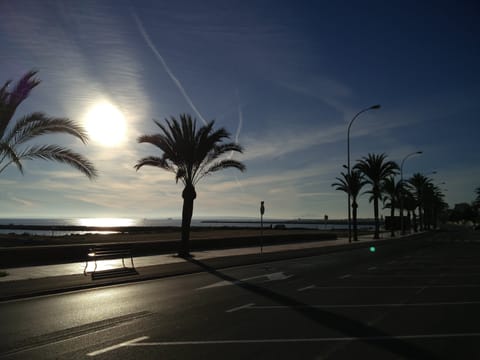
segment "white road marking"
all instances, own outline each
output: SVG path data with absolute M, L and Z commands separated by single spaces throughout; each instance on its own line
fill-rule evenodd
M 230 313 L 238 311 L 244 309 L 248 308 L 255 305 L 254 303 L 249 303 L 247 304 L 230 309 L 225 311 L 225 312 Z
M 312 289 L 316 287 L 315 285 L 311 285 L 301 288 L 297 289 L 298 292 L 301 292 L 307 290 Z
M 370 271 L 372 271 L 377 269 L 377 267 L 373 266 L 367 269 Z
M 363 308 L 386 307 L 426 307 L 449 306 L 480 305 L 480 301 L 464 301 L 460 302 L 436 302 L 414 303 L 389 303 L 367 304 L 336 304 L 314 305 L 302 305 L 298 306 L 278 305 L 253 305 L 245 307 L 241 309 L 258 310 L 285 309 L 299 309 L 306 308 L 304 309 L 313 308 L 324 309 L 347 308 Z
M 340 276 L 339 279 L 344 279 L 348 278 L 352 276 L 351 274 L 345 274 L 347 275 Z
M 115 345 L 102 349 L 89 353 L 86 355 L 92 357 L 121 348 L 121 347 L 130 346 L 134 344 L 143 340 L 149 339 L 149 337 L 147 336 L 143 336 L 138 338 L 137 338 Z
M 432 285 L 426 284 L 428 285 L 415 285 L 393 286 L 380 286 L 382 285 L 374 286 L 323 286 L 313 285 L 312 289 L 313 288 L 321 290 L 350 289 L 354 290 L 355 289 L 413 289 L 436 288 L 475 288 L 480 287 L 480 284 L 470 284 L 448 285 Z
M 422 334 L 400 335 L 371 336 L 347 337 L 333 337 L 311 338 L 289 338 L 267 339 L 242 339 L 220 340 L 210 340 L 172 341 L 146 342 L 142 343 L 138 341 L 119 344 L 119 345 L 107 351 L 109 351 L 127 346 L 132 347 L 173 346 L 200 345 L 215 345 L 258 344 L 291 343 L 303 343 L 326 342 L 376 341 L 395 340 L 424 339 L 460 338 L 476 337 L 480 337 L 480 333 L 446 333 L 442 334 Z M 92 356 L 91 353 L 86 355 Z M 145 338 L 149 337 L 141 337 Z
M 218 282 L 205 286 L 201 287 L 195 290 L 201 290 L 219 287 L 233 285 L 248 281 L 253 280 L 264 278 L 266 278 L 265 282 L 266 281 L 275 281 L 284 280 L 289 278 L 293 276 L 294 275 L 287 275 L 283 272 L 276 272 L 274 273 L 261 275 L 242 279 L 234 281 L 226 281 L 226 280 Z

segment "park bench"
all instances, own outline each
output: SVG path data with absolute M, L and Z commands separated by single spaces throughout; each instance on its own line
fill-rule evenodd
M 90 248 L 87 254 L 86 263 L 84 270 L 84 275 L 87 275 L 87 269 L 89 262 L 93 261 L 95 265 L 94 269 L 91 273 L 93 278 L 97 268 L 97 261 L 102 260 L 122 259 L 123 270 L 135 270 L 131 249 L 129 246 L 109 245 L 97 245 L 91 248 Z M 125 259 L 130 257 L 132 267 L 128 268 L 125 264 Z

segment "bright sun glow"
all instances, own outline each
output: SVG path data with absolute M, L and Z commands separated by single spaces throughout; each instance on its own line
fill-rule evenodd
M 79 226 L 98 227 L 115 227 L 132 226 L 136 223 L 134 219 L 124 218 L 82 218 L 77 221 Z
M 126 126 L 125 118 L 119 109 L 110 103 L 108 102 L 101 102 L 96 104 L 90 109 L 86 115 L 85 122 L 86 129 L 91 140 L 99 143 L 104 146 L 115 146 L 120 144 L 125 138 Z

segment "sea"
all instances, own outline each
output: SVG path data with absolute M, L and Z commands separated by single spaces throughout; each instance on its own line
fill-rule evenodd
M 120 232 L 109 229 L 102 230 L 102 228 L 123 228 L 128 232 L 128 227 L 181 227 L 181 219 L 170 218 L 164 219 L 151 219 L 143 218 L 139 219 L 131 218 L 0 218 L 0 226 L 9 226 L 0 230 L 0 234 L 21 234 L 38 235 L 57 236 L 91 234 L 110 234 Z M 290 229 L 294 228 L 324 230 L 335 230 L 348 229 L 348 223 L 344 220 L 338 220 L 328 221 L 307 219 L 309 220 L 295 219 L 265 219 L 262 223 L 260 219 L 248 218 L 193 218 L 191 225 L 194 227 L 231 227 L 254 228 L 271 228 Z M 359 229 L 371 229 L 372 225 L 371 221 L 359 222 Z M 56 227 L 70 227 L 68 226 L 76 227 L 80 226 L 90 228 L 86 230 L 54 229 Z M 26 229 L 21 226 L 36 226 L 49 227 L 49 230 Z

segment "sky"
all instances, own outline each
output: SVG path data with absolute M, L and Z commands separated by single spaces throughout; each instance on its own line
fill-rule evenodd
M 399 163 L 410 153 L 422 150 L 424 154 L 408 157 L 403 166 L 404 179 L 417 172 L 430 176 L 444 192 L 450 205 L 475 199 L 474 189 L 480 186 L 479 120 L 480 108 L 480 5 L 475 1 L 338 1 L 222 0 L 214 1 L 48 1 L 0 1 L 0 83 L 18 79 L 30 69 L 37 69 L 41 83 L 17 110 L 16 118 L 38 110 L 56 117 L 69 117 L 85 126 L 91 136 L 87 145 L 67 135 L 42 136 L 31 143 L 65 145 L 88 157 L 99 170 L 99 177 L 93 181 L 66 165 L 37 160 L 25 162 L 23 177 L 14 166 L 0 174 L 0 218 L 64 217 L 181 218 L 182 184 L 176 184 L 174 174 L 147 166 L 137 171 L 133 167 L 141 157 L 161 154 L 155 146 L 137 143 L 138 136 L 160 132 L 154 122 L 189 112 L 200 124 L 214 119 L 217 127 L 225 127 L 246 151 L 233 157 L 248 166 L 244 174 L 232 168 L 204 179 L 198 185 L 193 217 L 258 217 L 260 201 L 265 201 L 265 218 L 346 218 L 347 196 L 332 187 L 347 161 L 347 126 L 356 113 L 378 103 L 382 108 L 362 113 L 352 124 L 350 136 L 351 164 L 370 153 L 386 153 L 389 159 Z M 373 207 L 364 194 L 359 201 L 359 218 L 373 218 Z

